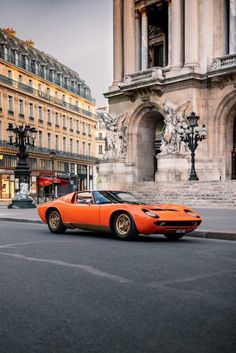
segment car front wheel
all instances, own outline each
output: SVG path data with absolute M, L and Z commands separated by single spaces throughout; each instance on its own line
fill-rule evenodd
M 133 218 L 127 213 L 123 212 L 121 212 L 115 216 L 113 223 L 113 230 L 117 238 L 123 240 L 132 240 L 136 238 L 138 234 Z
M 65 232 L 66 230 L 66 228 L 62 222 L 60 214 L 58 210 L 54 209 L 52 209 L 51 211 L 50 209 L 47 219 L 47 221 L 49 229 L 52 233 L 57 233 L 61 234 Z

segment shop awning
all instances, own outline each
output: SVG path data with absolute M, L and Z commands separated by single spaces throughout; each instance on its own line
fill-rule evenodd
M 69 183 L 69 180 L 67 180 L 59 178 L 47 177 L 38 177 L 38 184 L 41 186 L 45 186 L 43 187 L 48 186 L 54 184 L 56 184 L 65 185 Z

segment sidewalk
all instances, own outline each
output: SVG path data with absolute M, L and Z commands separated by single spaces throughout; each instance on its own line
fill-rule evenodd
M 199 228 L 195 232 L 189 233 L 189 235 L 195 237 L 216 239 L 229 240 L 236 240 L 236 209 L 225 209 L 201 208 L 195 208 L 203 217 L 203 221 Z M 43 223 L 38 216 L 36 208 L 32 209 L 7 209 L 8 202 L 0 202 L 0 221 L 22 222 L 25 223 Z

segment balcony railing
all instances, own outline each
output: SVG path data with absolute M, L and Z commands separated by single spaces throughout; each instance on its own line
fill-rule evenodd
M 154 67 L 149 69 L 125 75 L 124 79 L 121 83 L 120 85 L 121 89 L 126 87 L 127 86 L 145 83 L 145 84 L 150 82 L 151 83 L 155 81 L 162 80 L 165 78 L 165 72 L 163 67 Z
M 46 80 L 66 89 L 74 93 L 79 96 L 87 99 L 92 102 L 96 103 L 96 100 L 89 95 L 84 94 L 73 89 L 67 83 L 67 85 L 60 81 L 55 79 L 53 80 L 52 76 L 49 75 L 44 73 L 44 71 L 40 70 L 36 70 L 35 66 L 30 64 L 26 64 L 26 61 L 19 58 L 16 60 L 15 56 L 11 55 L 7 55 L 2 51 L 0 51 L 0 59 L 2 59 L 16 66 L 24 69 L 36 75 L 41 77 Z
M 96 158 L 92 156 L 87 155 L 61 151 L 56 150 L 56 156 L 62 157 L 66 157 L 68 158 L 81 160 L 88 161 L 96 161 Z M 35 152 L 45 155 L 49 156 L 49 154 L 51 151 L 52 150 L 47 148 L 36 146 L 33 147 L 29 146 L 27 147 L 28 151 Z M 10 145 L 9 145 L 8 141 L 2 140 L 0 140 L 0 147 L 7 147 L 9 148 L 17 151 L 18 149 Z
M 211 66 L 211 70 L 216 70 L 224 68 L 233 67 L 231 66 L 236 66 L 236 54 L 230 54 L 220 57 L 214 58 L 212 63 Z
M 48 94 L 41 91 L 35 89 L 30 86 L 23 84 L 18 81 L 16 81 L 7 77 L 3 75 L 0 75 L 0 82 L 9 86 L 19 89 L 36 97 L 42 98 L 55 104 L 59 105 L 76 112 L 87 116 L 90 117 L 95 118 L 95 114 L 94 114 L 89 111 L 80 108 L 75 105 L 73 105 Z

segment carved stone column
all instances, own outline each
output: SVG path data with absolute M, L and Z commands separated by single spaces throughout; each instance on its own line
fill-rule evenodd
M 114 83 L 117 83 L 121 81 L 123 77 L 123 46 L 122 42 L 123 38 L 123 1 L 121 0 L 114 0 L 113 7 L 113 79 Z
M 236 0 L 230 0 L 229 19 L 229 53 L 231 54 L 235 54 L 236 52 Z
M 136 38 L 136 72 L 141 70 L 141 24 L 140 13 L 139 11 L 135 11 L 135 26 L 136 34 L 135 32 Z
M 142 70 L 146 70 L 148 67 L 148 21 L 146 9 L 144 6 L 141 10 L 141 19 L 142 37 L 142 49 L 141 64 L 141 68 Z
M 170 29 L 171 47 L 171 66 L 173 69 L 177 69 L 183 66 L 183 0 L 174 0 L 173 2 L 169 2 L 169 7 L 171 7 L 171 25 Z
M 134 6 L 134 1 L 132 0 L 126 0 L 124 1 L 125 7 L 123 12 L 124 18 L 124 30 L 123 34 L 124 38 L 124 75 L 129 74 L 135 72 L 135 27 Z
M 185 1 L 185 66 L 188 67 L 194 67 L 199 66 L 198 49 L 198 34 L 199 30 L 198 25 L 198 0 L 192 0 L 190 1 Z

